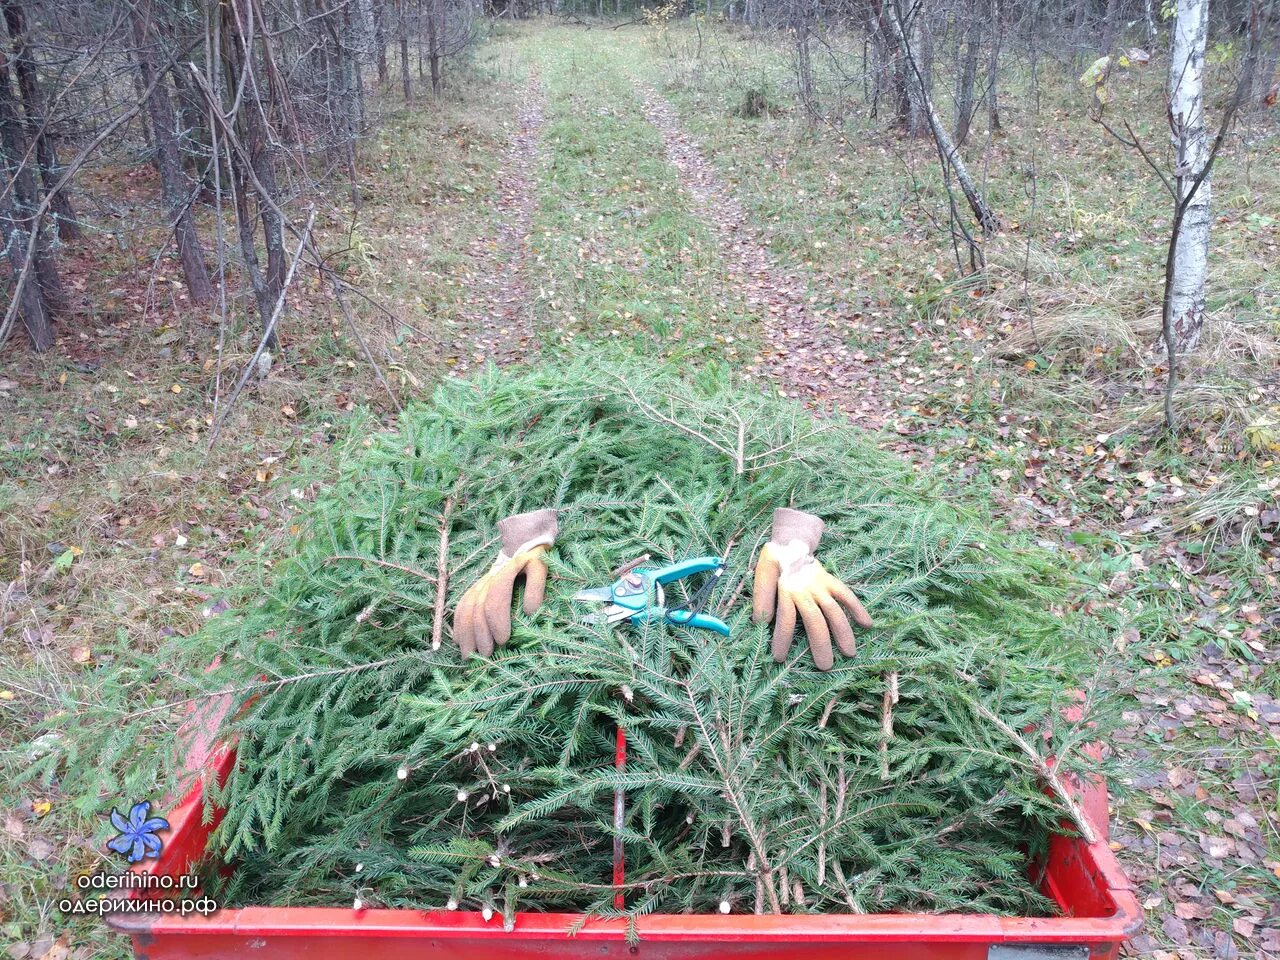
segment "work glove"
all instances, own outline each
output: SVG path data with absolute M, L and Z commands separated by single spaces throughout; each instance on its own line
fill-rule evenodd
M 453 635 L 464 657 L 477 652 L 485 658 L 491 655 L 495 645 L 503 646 L 510 637 L 515 580 L 523 574 L 525 578 L 523 609 L 528 616 L 534 614 L 543 602 L 548 571 L 544 556 L 558 534 L 557 512 L 550 508 L 506 517 L 498 523 L 502 547 L 491 568 L 464 592 L 455 613 Z
M 844 656 L 852 656 L 856 648 L 850 616 L 859 627 L 870 628 L 873 622 L 850 588 L 825 570 L 813 555 L 823 533 L 824 521 L 817 516 L 787 508 L 779 508 L 774 514 L 771 538 L 762 548 L 757 561 L 753 592 L 753 619 L 756 623 L 775 621 L 771 652 L 777 662 L 784 662 L 792 644 L 798 611 L 803 623 L 812 655 L 819 670 L 828 671 L 833 665 L 832 637 Z

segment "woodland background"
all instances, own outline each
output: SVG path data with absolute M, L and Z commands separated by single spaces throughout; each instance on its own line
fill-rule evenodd
M 5 790 L 0 838 L 0 938 L 13 958 L 103 954 L 99 928 L 67 925 L 52 908 L 77 873 L 99 862 L 112 796 L 67 796 L 55 778 L 23 779 L 36 759 L 74 746 L 47 726 L 61 712 L 120 696 L 101 675 L 121 655 L 194 630 L 220 606 L 219 589 L 264 578 L 335 459 L 336 439 L 386 426 L 441 378 L 588 339 L 599 350 L 657 353 L 680 365 L 723 363 L 874 431 L 882 447 L 948 477 L 948 497 L 989 504 L 1079 572 L 1079 602 L 1110 626 L 1115 695 L 1126 699 L 1126 730 L 1113 746 L 1131 774 L 1115 785 L 1113 841 L 1141 889 L 1149 923 L 1133 950 L 1149 956 L 1262 956 L 1280 952 L 1278 604 L 1280 499 L 1280 153 L 1275 105 L 1280 3 L 1268 0 L 1160 5 L 1152 0 L 849 2 L 775 0 L 656 6 L 621 2 L 476 5 L 456 0 L 4 3 L 0 66 L 0 216 L 5 258 L 0 345 L 0 710 Z M 1178 22 L 1205 22 L 1205 142 L 1221 141 L 1212 171 L 1205 310 L 1169 344 L 1164 280 L 1177 207 L 1164 180 L 1188 179 L 1184 131 L 1169 128 L 1170 46 Z

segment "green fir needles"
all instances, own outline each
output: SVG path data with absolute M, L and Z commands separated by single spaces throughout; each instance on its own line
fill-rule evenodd
M 307 532 L 261 594 L 209 624 L 196 646 L 224 657 L 202 686 L 254 694 L 227 731 L 238 738 L 238 765 L 214 798 L 228 810 L 214 840 L 237 869 L 224 894 L 231 902 L 336 903 L 487 910 L 511 918 L 516 910 L 619 912 L 678 912 L 1052 911 L 1036 888 L 1035 862 L 1053 830 L 1078 815 L 1050 768 L 1078 773 L 1090 728 L 1061 718 L 1082 678 L 1081 636 L 1062 608 L 1063 582 L 1043 553 L 1019 547 L 941 500 L 936 490 L 853 429 L 709 372 L 690 382 L 656 367 L 583 358 L 529 371 L 501 370 L 442 385 L 429 406 L 406 412 L 398 433 L 354 439 L 343 475 L 316 500 Z M 749 622 L 749 575 L 775 507 L 792 504 L 827 520 L 821 559 L 863 597 L 877 624 L 829 674 L 814 670 L 803 642 L 781 666 L 771 659 L 766 628 Z M 517 612 L 512 641 L 491 660 L 463 662 L 447 636 L 452 605 L 493 555 L 498 518 L 547 505 L 561 509 L 546 605 L 532 619 Z M 659 562 L 712 553 L 728 559 L 710 611 L 732 624 L 732 638 L 658 624 L 642 629 L 585 624 L 572 592 L 609 582 L 613 568 L 645 552 Z M 614 837 L 625 849 L 626 885 L 611 885 Z M 613 764 L 617 727 L 629 740 L 625 769 Z M 624 794 L 625 816 L 614 825 L 615 792 Z

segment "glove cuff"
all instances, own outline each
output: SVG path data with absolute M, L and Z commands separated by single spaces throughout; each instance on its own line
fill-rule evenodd
M 558 532 L 557 511 L 553 509 L 542 509 L 510 516 L 499 521 L 497 525 L 501 539 L 503 553 L 510 557 L 536 546 L 549 546 L 554 543 Z
M 788 508 L 779 508 L 774 511 L 771 539 L 780 544 L 787 544 L 797 540 L 805 544 L 811 553 L 816 550 L 825 526 L 824 521 L 815 515 Z

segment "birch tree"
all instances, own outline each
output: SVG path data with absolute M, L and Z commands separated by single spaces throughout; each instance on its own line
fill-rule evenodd
M 1199 342 L 1203 326 L 1205 302 L 1205 282 L 1210 235 L 1211 180 L 1209 174 L 1210 146 L 1206 131 L 1203 91 L 1209 0 L 1178 0 L 1176 18 L 1171 33 L 1169 116 L 1174 157 L 1174 175 L 1180 216 L 1175 220 L 1169 286 L 1165 306 L 1164 327 L 1168 350 L 1179 353 L 1194 349 Z

